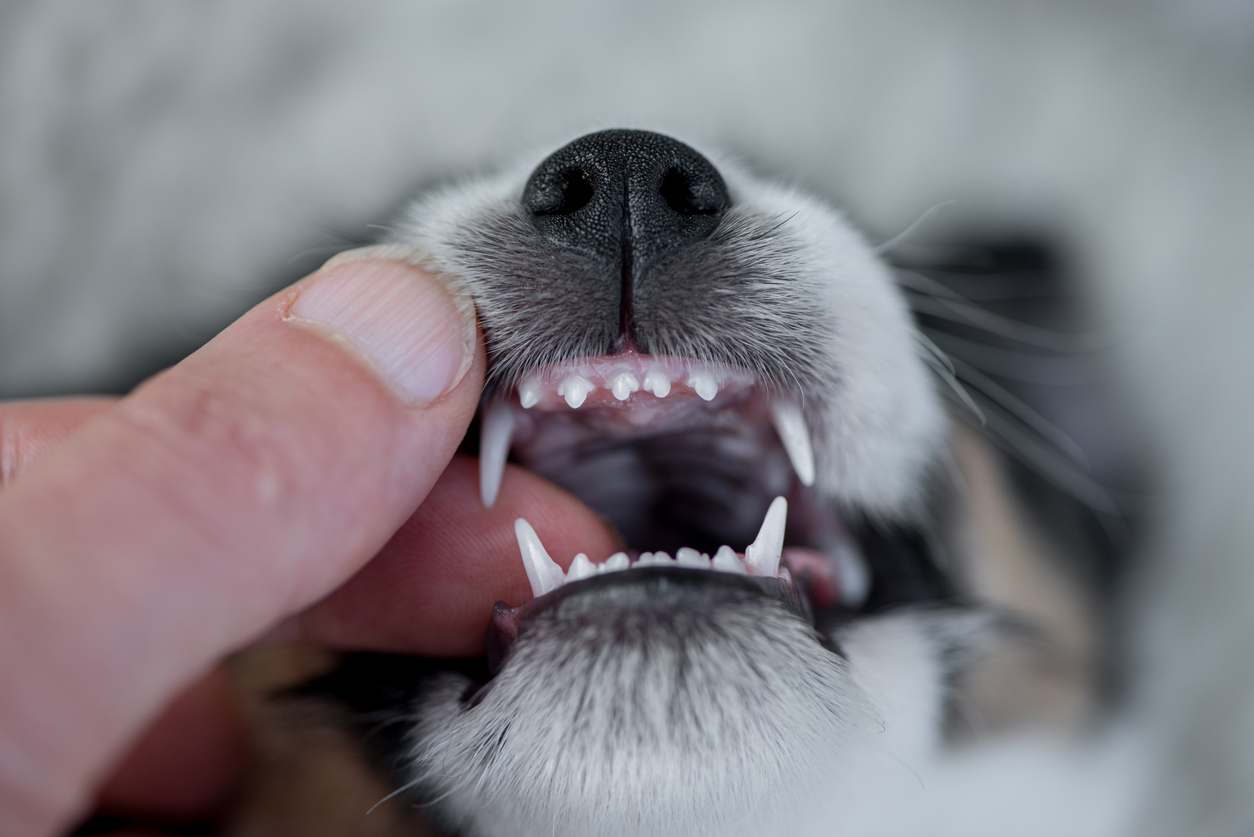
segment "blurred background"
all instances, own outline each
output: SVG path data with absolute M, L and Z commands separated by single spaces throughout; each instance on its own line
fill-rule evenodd
M 1038 231 L 1063 245 L 1093 316 L 1112 337 L 1116 386 L 1132 408 L 1126 432 L 1149 443 L 1163 498 L 1121 589 L 1120 630 L 1131 676 L 1122 714 L 1067 752 L 1029 757 L 1021 773 L 984 767 L 1000 783 L 996 801 L 977 794 L 930 833 L 984 833 L 1002 812 L 1017 834 L 1237 835 L 1254 832 L 1254 440 L 1254 0 L 878 0 L 583 3 L 566 0 L 303 2 L 7 2 L 0 4 L 0 398 L 121 390 L 190 352 L 255 302 L 312 269 L 338 248 L 374 237 L 408 194 L 532 149 L 551 147 L 583 130 L 616 126 L 653 128 L 744 156 L 752 166 L 832 198 L 877 241 L 888 240 L 936 204 L 952 201 L 925 222 L 930 230 Z

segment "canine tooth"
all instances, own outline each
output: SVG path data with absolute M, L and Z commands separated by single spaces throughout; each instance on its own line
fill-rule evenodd
M 599 565 L 597 569 L 598 573 L 604 573 L 615 572 L 627 569 L 630 564 L 630 560 L 628 556 L 625 552 L 619 552 L 610 556 L 606 561 Z
M 597 575 L 597 568 L 589 559 L 587 555 L 583 553 L 579 553 L 574 558 L 566 574 L 565 579 L 566 582 L 576 581 Z
M 525 519 L 520 518 L 515 521 L 515 531 L 524 565 L 534 596 L 539 597 L 561 586 L 564 582 L 565 576 L 562 570 L 548 555 L 534 530 Z
M 687 384 L 705 401 L 710 401 L 718 394 L 718 384 L 710 373 L 703 370 L 691 372 Z
M 652 392 L 657 398 L 665 398 L 669 393 L 671 389 L 671 380 L 665 373 L 660 370 L 654 369 L 647 373 L 644 382 L 644 389 Z
M 638 379 L 631 372 L 621 372 L 613 380 L 611 386 L 612 393 L 617 400 L 622 401 L 626 400 L 631 394 L 638 391 L 640 387 Z
M 774 577 L 778 570 L 783 544 L 787 515 L 787 500 L 781 496 L 774 499 L 769 507 L 761 528 L 755 541 L 745 549 L 745 562 L 763 576 Z
M 529 381 L 519 385 L 519 397 L 521 406 L 525 409 L 529 409 L 539 401 L 541 392 L 539 384 L 533 381 Z
M 689 547 L 680 547 L 675 554 L 675 559 L 679 566 L 685 567 L 705 569 L 709 569 L 711 561 L 709 556 Z
M 485 508 L 491 508 L 497 498 L 504 469 L 508 455 L 514 424 L 513 412 L 505 401 L 495 401 L 489 406 L 481 422 L 481 431 L 479 465 L 480 489 L 481 499 Z
M 789 399 L 780 399 L 771 404 L 773 424 L 797 475 L 804 486 L 812 486 L 815 480 L 816 469 L 810 434 L 803 415 L 797 404 Z
M 573 409 L 580 407 L 584 402 L 588 394 L 596 388 L 592 383 L 577 375 L 572 374 L 562 381 L 557 390 L 558 395 L 564 397 L 569 406 Z
M 711 568 L 716 571 L 745 574 L 745 567 L 732 548 L 727 545 L 721 545 L 714 555 L 711 562 Z

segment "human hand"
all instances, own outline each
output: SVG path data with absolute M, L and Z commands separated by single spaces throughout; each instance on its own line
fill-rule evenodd
M 531 595 L 512 534 L 514 518 L 527 517 L 556 557 L 614 548 L 604 524 L 570 495 L 519 469 L 509 468 L 493 509 L 481 507 L 474 460 L 454 453 L 476 409 L 486 361 L 469 301 L 411 263 L 413 253 L 402 248 L 373 248 L 339 256 L 314 275 L 257 306 L 194 355 L 123 397 L 0 404 L 0 833 L 14 836 L 55 834 L 86 812 L 120 758 L 176 694 L 184 695 L 140 747 L 201 771 L 182 776 L 146 769 L 113 778 L 108 787 L 142 800 L 180 800 L 190 811 L 239 767 L 223 708 L 221 683 L 206 675 L 223 656 L 265 635 L 435 656 L 479 654 L 493 601 L 524 602 Z

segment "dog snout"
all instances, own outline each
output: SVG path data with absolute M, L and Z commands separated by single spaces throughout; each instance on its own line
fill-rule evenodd
M 585 135 L 560 149 L 538 165 L 525 186 L 522 201 L 537 229 L 560 250 L 573 251 L 599 264 L 603 281 L 620 284 L 620 298 L 629 309 L 633 285 L 677 252 L 710 236 L 732 201 L 718 169 L 694 149 L 670 137 L 646 131 L 615 129 Z M 622 311 L 624 321 L 630 320 L 630 310 Z

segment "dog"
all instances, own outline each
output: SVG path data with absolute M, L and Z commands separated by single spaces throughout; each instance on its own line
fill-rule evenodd
M 813 196 L 754 174 L 736 161 L 648 131 L 612 129 L 581 136 L 546 156 L 421 196 L 404 212 L 388 240 L 422 250 L 430 266 L 474 296 L 491 365 L 476 425 L 482 502 L 492 505 L 507 458 L 573 492 L 613 525 L 627 548 L 611 556 L 550 556 L 525 519 L 516 522 L 520 554 L 535 598 L 495 607 L 484 659 L 450 661 L 355 653 L 298 692 L 336 705 L 395 790 L 443 833 L 462 835 L 817 835 L 885 833 L 892 809 L 963 742 L 1024 721 L 1075 728 L 1101 703 L 1103 667 L 1093 580 L 1103 552 L 1092 523 L 1121 519 L 1098 482 L 1065 463 L 1066 439 L 1037 411 L 962 359 L 963 332 L 1012 322 L 981 310 L 923 266 L 893 269 L 841 214 Z

